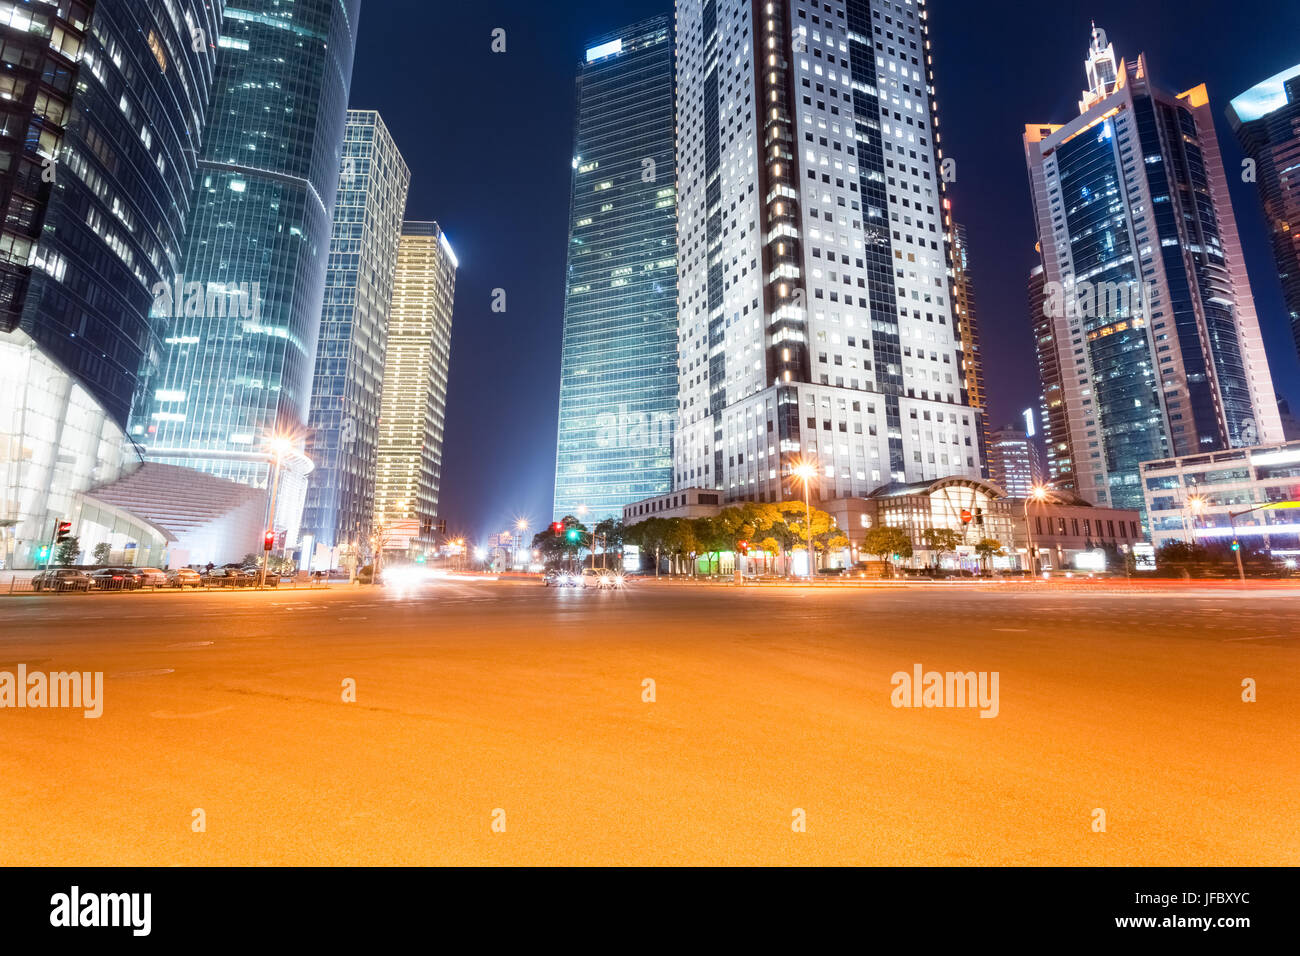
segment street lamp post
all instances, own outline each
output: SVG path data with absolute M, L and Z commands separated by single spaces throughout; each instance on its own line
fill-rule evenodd
M 814 571 L 814 565 L 809 484 L 816 471 L 815 467 L 809 463 L 804 462 L 795 466 L 792 473 L 803 482 L 805 502 L 805 516 L 809 571 L 808 570 L 810 580 L 815 580 Z
M 1050 488 L 1055 482 L 1049 482 L 1045 484 L 1036 485 L 1032 488 L 1029 496 L 1025 498 L 1024 511 L 1024 516 L 1029 545 L 1029 567 L 1031 580 L 1038 580 L 1038 567 L 1037 554 L 1033 534 L 1033 527 L 1029 519 L 1029 505 L 1031 501 L 1043 502 L 1047 500 Z
M 268 444 L 273 457 L 273 465 L 264 549 L 259 584 L 259 588 L 264 588 L 271 550 L 265 547 L 265 540 L 270 540 L 274 534 L 274 525 L 277 493 L 283 456 L 292 449 L 292 443 L 288 438 L 280 436 L 272 439 Z

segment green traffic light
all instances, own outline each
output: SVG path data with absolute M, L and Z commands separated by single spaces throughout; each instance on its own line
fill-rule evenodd
M 577 541 L 579 536 L 579 532 L 575 529 L 569 529 L 567 533 L 567 537 L 569 541 Z

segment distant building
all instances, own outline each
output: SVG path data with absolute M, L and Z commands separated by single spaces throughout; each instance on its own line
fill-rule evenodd
M 1045 480 L 1043 463 L 1037 442 L 1028 436 L 1025 429 L 1011 425 L 1005 425 L 992 431 L 989 444 L 988 463 L 989 479 L 999 486 L 1011 497 L 1022 498 L 1029 496 L 1031 490 Z
M 1300 554 L 1300 507 L 1269 507 L 1300 501 L 1300 440 L 1148 462 L 1142 465 L 1146 507 L 1151 524 L 1152 542 L 1157 548 L 1173 540 L 1225 542 L 1235 538 L 1290 557 Z
M 309 477 L 301 540 L 313 549 L 367 549 L 373 521 L 378 427 L 393 288 L 410 177 L 409 170 L 378 112 L 350 110 L 344 138 L 342 169 L 335 205 L 324 301 L 316 353 L 306 454 L 316 466 Z
M 584 510 L 594 520 L 617 516 L 624 504 L 672 488 L 672 439 L 677 416 L 677 228 L 673 34 L 671 17 L 661 15 L 593 40 L 578 71 L 554 500 L 555 519 Z
M 438 514 L 454 294 L 458 261 L 451 245 L 436 222 L 407 222 L 403 224 L 390 311 L 378 434 L 374 523 L 388 529 L 414 526 L 415 533 L 402 538 L 430 539 L 432 522 Z
M 1253 174 L 1269 228 L 1278 275 L 1282 286 L 1296 348 L 1300 351 L 1300 63 L 1267 79 L 1231 100 L 1225 113 L 1243 148 L 1254 164 Z
M 1070 445 L 1068 421 L 1054 319 L 1046 309 L 1046 282 L 1044 269 L 1040 263 L 1031 270 L 1027 285 L 1031 322 L 1041 387 L 1040 398 L 1040 419 L 1046 456 L 1046 475 L 1059 489 L 1075 492 L 1077 485 Z
M 987 455 L 991 434 L 989 423 L 981 354 L 978 316 L 968 241 L 964 225 L 948 217 L 951 224 L 950 232 L 952 249 L 953 275 L 954 321 L 957 325 L 962 345 L 961 360 L 968 404 L 979 414 L 981 460 L 985 462 L 986 472 L 988 467 Z
M 1258 444 L 1282 437 L 1274 392 L 1204 84 L 1175 95 L 1155 86 L 1147 59 L 1119 60 L 1101 30 L 1095 30 L 1084 68 L 1088 79 L 1076 117 L 1063 124 L 1030 124 L 1023 137 L 1044 272 L 1044 306 L 1049 313 L 1066 423 L 1067 454 L 1076 491 L 1083 499 L 1122 508 L 1145 508 L 1140 470 L 1142 461 Z
M 1285 441 L 1300 441 L 1300 422 L 1291 411 L 1289 404 L 1285 399 L 1279 397 L 1278 402 L 1279 413 L 1283 429 Z

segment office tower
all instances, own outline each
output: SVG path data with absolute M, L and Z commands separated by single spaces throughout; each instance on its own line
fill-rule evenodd
M 1045 450 L 1045 477 L 1062 490 L 1077 491 L 1073 463 L 1069 441 L 1069 432 L 1060 361 L 1057 350 L 1055 325 L 1052 317 L 1045 308 L 1046 280 L 1042 264 L 1032 267 L 1027 285 L 1029 309 L 1041 389 L 1040 396 L 1040 418 Z
M 1204 85 L 1174 95 L 1156 86 L 1144 56 L 1132 62 L 1120 59 L 1095 29 L 1085 66 L 1088 83 L 1075 118 L 1062 125 L 1027 125 L 1024 140 L 1044 275 L 1044 306 L 1051 316 L 1077 494 L 1092 502 L 1126 508 L 1144 508 L 1139 469 L 1140 462 L 1275 440 L 1281 435 L 1274 395 Z
M 99 482 L 113 479 L 136 459 L 124 436 L 133 399 L 162 346 L 162 324 L 150 315 L 155 287 L 178 270 L 195 179 L 196 156 L 208 111 L 223 0 L 175 0 L 167 6 L 123 0 L 56 3 L 6 3 L 0 13 L 0 115 L 0 370 L 0 531 L 6 542 L 0 555 L 27 567 L 54 519 L 68 515 L 73 495 Z
M 419 538 L 429 538 L 428 526 L 438 514 L 438 508 L 455 281 L 458 262 L 452 247 L 436 222 L 405 222 L 402 227 L 389 321 L 388 342 L 384 371 L 378 441 L 375 494 L 375 523 L 390 530 L 417 522 Z
M 1243 148 L 1253 163 L 1250 173 L 1256 183 L 1270 232 L 1275 260 L 1284 295 L 1296 348 L 1300 351 L 1300 63 L 1263 81 L 1230 101 L 1227 116 Z
M 790 475 L 795 461 L 816 464 L 813 493 L 823 499 L 864 495 L 884 484 L 952 476 L 980 477 L 978 414 L 966 403 L 961 335 L 954 317 L 950 252 L 943 208 L 942 162 L 925 4 L 772 2 L 759 5 L 739 0 L 681 0 L 677 3 L 679 420 L 675 444 L 675 486 L 719 489 L 726 501 L 803 497 Z M 890 37 L 874 30 L 887 13 Z
M 987 463 L 990 480 L 1002 488 L 1011 498 L 1026 499 L 1033 488 L 1044 480 L 1044 470 L 1037 443 L 1027 433 L 1025 429 L 1010 424 L 991 430 Z
M 663 15 L 593 40 L 578 71 L 554 507 L 555 517 L 579 513 L 589 520 L 620 516 L 625 503 L 669 491 L 672 480 L 672 432 L 677 410 L 676 213 L 672 21 Z
M 979 417 L 980 457 L 987 469 L 987 450 L 991 435 L 984 387 L 979 328 L 969 246 L 965 226 L 949 217 L 953 283 L 954 318 L 960 337 L 962 352 L 962 369 L 966 391 L 966 401 Z
M 200 170 L 183 263 L 175 275 L 174 290 L 155 305 L 168 325 L 161 365 L 145 402 L 133 415 L 132 432 L 152 460 L 194 468 L 246 484 L 268 487 L 275 456 L 269 437 L 287 436 L 294 452 L 284 455 L 274 522 L 295 543 L 310 463 L 302 456 L 327 262 L 360 0 L 232 0 L 224 10 L 211 113 L 199 162 Z
M 307 454 L 315 466 L 309 477 L 302 527 L 303 542 L 330 549 L 359 546 L 370 539 L 373 516 L 377 434 L 391 302 L 410 172 L 378 112 L 349 110 L 344 139 L 341 173 L 333 215 L 333 225 L 311 400 Z

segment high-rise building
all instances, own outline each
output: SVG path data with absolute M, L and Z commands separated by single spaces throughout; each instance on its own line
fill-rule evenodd
M 985 461 L 987 471 L 987 449 L 991 437 L 984 384 L 978 318 L 969 246 L 965 226 L 949 217 L 953 283 L 954 318 L 959 332 L 962 350 L 962 367 L 968 403 L 979 417 L 981 460 Z
M 1095 30 L 1085 66 L 1088 83 L 1075 118 L 1062 125 L 1027 125 L 1024 140 L 1044 274 L 1044 308 L 1050 321 L 1066 420 L 1068 453 L 1077 493 L 1086 500 L 1126 508 L 1144 508 L 1139 465 L 1144 461 L 1272 441 L 1281 436 L 1274 394 L 1204 84 L 1175 95 L 1156 86 L 1144 56 L 1132 62 L 1119 60 L 1101 30 Z
M 811 490 L 822 499 L 864 495 L 885 484 L 951 476 L 980 477 L 979 417 L 967 400 L 961 332 L 954 311 L 949 241 L 926 4 L 788 0 L 680 0 L 677 4 L 679 421 L 675 445 L 675 486 L 719 490 L 726 501 L 772 501 L 803 494 L 791 477 L 795 461 L 814 464 L 819 475 Z M 876 30 L 886 12 L 890 18 L 889 39 Z
M 450 243 L 436 222 L 407 222 L 403 223 L 390 312 L 379 425 L 375 493 L 375 523 L 389 530 L 416 521 L 421 537 L 428 538 L 426 527 L 438 514 L 446 399 L 457 259 Z
M 125 435 L 131 404 L 163 346 L 164 324 L 150 313 L 156 286 L 170 282 L 181 261 L 202 132 L 207 120 L 223 0 L 174 0 L 166 5 L 128 0 L 5 3 L 0 11 L 0 117 L 0 444 L 0 558 L 28 567 L 48 538 L 51 521 L 69 515 L 73 496 L 139 462 Z
M 1056 342 L 1056 328 L 1052 317 L 1045 308 L 1046 278 L 1041 263 L 1031 270 L 1027 285 L 1029 307 L 1041 388 L 1039 416 L 1043 434 L 1043 444 L 1046 450 L 1045 475 L 1056 487 L 1066 491 L 1078 492 L 1070 449 L 1068 422 L 1061 371 L 1061 363 Z
M 987 464 L 990 480 L 1002 488 L 1009 497 L 1020 499 L 1028 498 L 1033 488 L 1044 480 L 1044 468 L 1037 443 L 1029 436 L 1024 428 L 1010 425 L 992 429 L 989 442 Z
M 342 166 L 336 201 L 310 409 L 307 454 L 315 466 L 309 477 L 302 526 L 302 538 L 327 549 L 360 547 L 370 540 L 374 506 L 377 436 L 390 310 L 410 172 L 378 112 L 350 110 L 344 136 Z
M 672 480 L 672 434 L 677 412 L 677 307 L 674 66 L 671 17 L 660 16 L 594 39 L 578 72 L 554 507 L 555 516 L 580 513 L 594 520 L 619 516 L 625 503 L 669 491 Z
M 287 531 L 290 545 L 296 540 L 310 462 L 302 455 L 324 286 L 360 0 L 230 0 L 224 11 L 211 114 L 200 159 L 200 175 L 182 268 L 177 271 L 174 290 L 154 306 L 168 324 L 162 362 L 146 400 L 133 416 L 132 431 L 151 460 L 191 467 L 246 484 L 267 487 L 276 453 L 267 442 L 271 435 L 287 437 L 296 451 L 284 462 L 274 526 Z
M 1300 63 L 1263 81 L 1230 101 L 1227 116 L 1243 148 L 1253 162 L 1252 170 L 1269 228 L 1277 270 L 1282 285 L 1296 348 L 1300 351 Z

